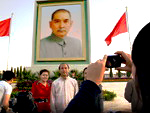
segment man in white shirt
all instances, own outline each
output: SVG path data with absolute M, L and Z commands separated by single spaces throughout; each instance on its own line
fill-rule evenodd
M 51 95 L 50 100 L 51 98 L 51 109 L 52 113 L 63 113 L 65 109 L 71 100 L 76 94 L 78 91 L 78 84 L 76 80 L 70 77 L 69 76 L 69 65 L 67 64 L 60 64 L 59 68 L 60 76 L 59 78 L 55 80 L 52 84 Z
M 14 73 L 10 71 L 6 71 L 6 73 L 5 71 L 3 75 L 3 79 L 4 80 L 0 81 L 0 107 L 4 108 L 3 109 L 3 110 L 8 111 L 9 109 L 9 101 L 12 91 L 12 86 L 10 85 L 13 81 L 13 79 L 15 76 L 15 74 Z

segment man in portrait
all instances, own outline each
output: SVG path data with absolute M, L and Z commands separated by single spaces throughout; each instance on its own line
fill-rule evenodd
M 77 58 L 82 57 L 82 49 L 81 40 L 80 40 L 77 38 L 72 37 L 68 36 L 67 35 L 73 23 L 73 21 L 71 19 L 71 14 L 68 10 L 64 9 L 58 9 L 53 13 L 51 17 L 51 21 L 49 23 L 50 28 L 52 29 L 52 33 L 51 35 L 47 37 L 42 39 L 40 42 L 40 58 Z

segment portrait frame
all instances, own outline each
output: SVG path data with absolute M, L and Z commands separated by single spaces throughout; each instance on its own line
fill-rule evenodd
M 33 53 L 34 59 L 34 64 L 42 64 L 57 63 L 61 62 L 78 63 L 89 64 L 90 60 L 89 49 L 89 39 L 88 16 L 87 0 L 51 0 L 47 1 L 36 1 L 36 25 L 35 29 L 36 29 L 34 41 L 34 55 Z M 80 24 L 80 27 L 72 28 L 73 33 L 70 32 L 70 35 L 74 34 L 72 35 L 78 36 L 82 43 L 82 57 L 78 57 L 52 58 L 41 58 L 40 55 L 40 40 L 46 36 L 50 35 L 50 31 L 48 34 L 48 31 L 44 32 L 42 32 L 44 27 L 45 28 L 47 28 L 43 25 L 46 25 L 44 20 L 46 16 L 45 16 L 47 11 L 51 12 L 51 13 L 58 9 L 66 9 L 73 12 L 74 8 L 75 10 L 76 8 L 80 8 L 77 10 L 81 12 L 75 13 L 71 13 L 74 14 L 74 18 L 76 14 L 80 13 L 81 16 L 78 17 L 80 21 L 80 23 L 76 24 L 78 23 L 74 24 L 79 26 Z M 46 19 L 48 20 L 46 21 L 51 21 L 47 19 L 49 19 L 51 15 L 50 13 L 47 13 L 48 14 Z M 71 7 L 73 7 L 72 9 L 71 11 Z M 79 31 L 81 32 L 77 32 L 77 30 Z M 50 30 L 50 27 L 49 29 L 46 30 Z M 76 19 L 75 19 L 73 20 L 78 20 Z M 63 8 L 64 7 L 66 8 Z

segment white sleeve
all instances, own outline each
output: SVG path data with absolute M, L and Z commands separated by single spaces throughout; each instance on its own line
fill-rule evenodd
M 7 94 L 11 95 L 12 91 L 12 86 L 8 84 L 7 84 L 5 88 L 5 94 Z
M 52 113 L 56 113 L 55 102 L 55 85 L 52 83 L 51 91 L 50 96 L 50 101 L 51 109 Z

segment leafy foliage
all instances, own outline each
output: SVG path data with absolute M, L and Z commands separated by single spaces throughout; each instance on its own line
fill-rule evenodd
M 110 68 L 110 73 L 109 74 L 110 78 L 113 78 L 113 75 L 112 68 Z
M 83 80 L 85 78 L 81 75 L 83 75 L 83 72 L 79 72 L 81 73 L 78 73 L 77 78 L 77 80 Z
M 117 96 L 116 93 L 112 92 L 113 91 L 103 90 L 103 96 L 105 101 L 111 101 Z
M 119 78 L 121 78 L 122 74 L 120 70 L 118 70 L 118 74 L 117 72 Z
M 128 78 L 131 76 L 131 72 L 127 72 L 126 74 Z
M 75 73 L 75 78 L 78 80 L 83 80 L 82 72 L 79 72 L 78 70 L 74 69 L 71 69 L 73 70 L 70 70 L 69 74 L 72 78 L 72 74 Z M 49 79 L 53 80 L 56 80 L 60 75 L 59 70 L 55 70 L 57 71 L 53 71 L 54 75 L 54 76 Z
M 71 78 L 74 73 L 75 75 L 74 79 L 75 78 L 78 80 L 83 80 L 83 75 L 82 77 L 83 72 L 82 71 L 80 72 L 76 69 L 72 69 L 70 72 L 70 74 Z
M 16 96 L 17 94 L 18 96 L 19 91 L 12 91 L 11 96 L 11 98 L 15 98 Z
M 53 71 L 54 75 L 54 76 L 50 78 L 50 79 L 54 81 L 55 80 L 60 76 L 59 70 L 55 70 L 57 71 Z
M 32 87 L 32 83 L 37 80 L 38 80 L 38 76 L 37 78 L 36 73 L 32 73 L 31 70 L 28 70 L 28 71 L 24 69 L 20 74 L 21 75 L 17 77 L 17 83 L 16 88 L 17 86 L 18 90 L 23 90 L 27 91 L 31 90 Z

